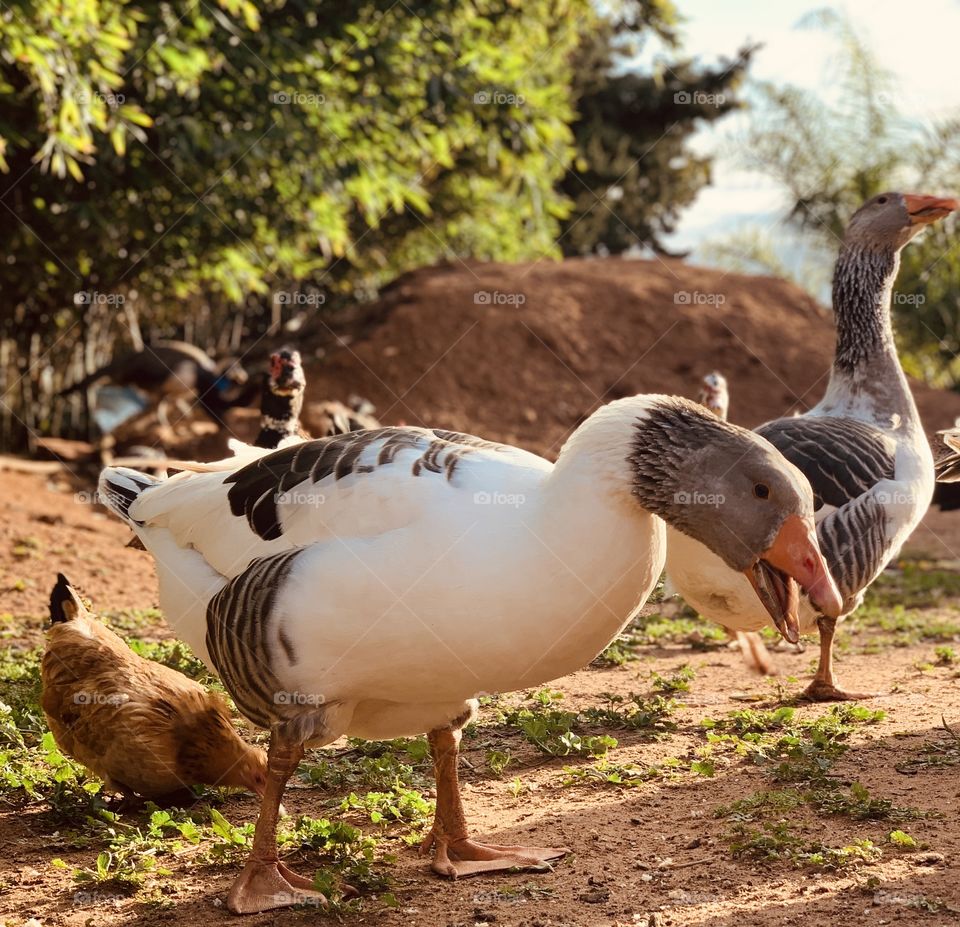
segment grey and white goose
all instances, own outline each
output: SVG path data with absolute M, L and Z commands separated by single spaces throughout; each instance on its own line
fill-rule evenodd
M 959 206 L 957 200 L 886 192 L 871 199 L 854 214 L 846 231 L 834 274 L 833 301 L 837 331 L 836 355 L 825 395 L 819 404 L 802 416 L 775 420 L 755 429 L 807 475 L 814 489 L 819 543 L 844 600 L 844 617 L 860 604 L 864 593 L 916 527 L 930 503 L 934 482 L 932 455 L 896 352 L 890 314 L 891 294 L 898 271 L 900 251 L 925 225 L 944 217 Z M 679 592 L 703 615 L 727 627 L 754 631 L 769 622 L 768 613 L 755 607 L 757 596 L 751 584 L 693 538 L 670 531 L 667 568 Z M 820 664 L 804 695 L 816 701 L 865 697 L 841 690 L 835 683 L 832 664 L 832 644 L 838 619 L 820 614 L 811 602 L 801 602 L 800 623 L 777 625 L 784 638 L 795 643 L 801 631 L 820 628 Z
M 433 871 L 452 877 L 516 868 L 541 868 L 566 852 L 563 848 L 489 845 L 470 838 L 455 772 L 461 728 L 475 713 L 478 693 L 524 689 L 573 672 L 599 654 L 642 606 L 664 569 L 664 521 L 687 533 L 765 590 L 772 574 L 783 581 L 763 602 L 778 623 L 795 623 L 799 583 L 830 614 L 838 614 L 842 602 L 816 543 L 812 490 L 806 478 L 762 437 L 724 422 L 690 401 L 665 396 L 637 396 L 612 402 L 593 413 L 566 442 L 556 462 L 464 434 L 421 428 L 382 428 L 301 443 L 246 461 L 203 465 L 161 481 L 125 468 L 107 468 L 100 477 L 101 499 L 133 528 L 157 563 L 162 608 L 169 623 L 221 677 L 242 713 L 271 731 L 267 784 L 249 860 L 227 896 L 233 912 L 260 911 L 324 897 L 278 860 L 276 818 L 284 786 L 308 746 L 328 745 L 344 734 L 378 740 L 427 732 L 438 786 L 435 824 L 422 849 L 434 851 Z
M 301 419 L 306 383 L 300 353 L 288 347 L 271 354 L 268 372 L 262 389 L 260 430 L 254 443 L 255 448 L 275 449 L 286 443 L 301 439 L 309 439 L 310 435 L 302 428 Z

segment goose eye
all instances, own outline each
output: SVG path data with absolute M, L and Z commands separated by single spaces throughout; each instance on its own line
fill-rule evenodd
M 754 494 L 757 498 L 764 499 L 768 499 L 770 491 L 768 485 L 761 483 L 756 483 L 753 489 Z
M 882 196 L 877 199 L 877 203 L 882 205 L 887 203 L 888 200 L 886 196 Z

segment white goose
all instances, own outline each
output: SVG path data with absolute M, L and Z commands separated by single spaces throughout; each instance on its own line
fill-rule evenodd
M 437 817 L 424 851 L 435 846 L 434 871 L 452 877 L 516 867 L 541 868 L 564 849 L 485 845 L 468 837 L 455 771 L 460 729 L 475 712 L 475 695 L 538 685 L 580 668 L 602 651 L 644 602 L 664 567 L 664 518 L 723 556 L 730 569 L 747 572 L 779 624 L 795 622 L 798 582 L 830 613 L 842 604 L 815 542 L 811 488 L 804 477 L 762 438 L 724 422 L 687 400 L 641 395 L 611 403 L 591 415 L 568 440 L 555 464 L 521 450 L 461 434 L 417 428 L 382 428 L 313 441 L 272 452 L 250 462 L 223 461 L 214 472 L 183 472 L 163 482 L 124 468 L 108 468 L 100 478 L 101 498 L 132 527 L 157 562 L 162 607 L 170 624 L 221 677 L 243 714 L 271 731 L 267 784 L 250 859 L 227 897 L 233 912 L 261 911 L 320 896 L 278 859 L 275 834 L 281 792 L 308 745 L 326 745 L 345 734 L 374 739 L 428 733 L 437 779 Z
M 815 492 L 818 540 L 844 599 L 843 616 L 857 608 L 865 591 L 913 531 L 931 502 L 934 478 L 931 452 L 896 352 L 890 316 L 890 299 L 899 266 L 899 252 L 927 224 L 945 216 L 960 205 L 956 200 L 887 192 L 873 198 L 856 212 L 849 223 L 835 269 L 833 299 L 837 331 L 836 354 L 826 394 L 820 403 L 804 415 L 774 420 L 756 429 L 806 474 Z M 770 621 L 747 582 L 695 538 L 669 530 L 667 570 L 678 591 L 700 614 L 729 628 L 755 631 Z M 813 700 L 853 699 L 868 696 L 843 691 L 835 683 L 832 665 L 832 645 L 837 619 L 820 613 L 808 599 L 801 606 L 799 623 L 778 626 L 785 639 L 796 643 L 800 632 L 819 627 L 821 649 L 817 673 L 803 694 Z

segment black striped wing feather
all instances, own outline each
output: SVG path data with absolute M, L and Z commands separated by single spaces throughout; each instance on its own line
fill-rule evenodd
M 814 491 L 816 511 L 825 503 L 838 509 L 867 492 L 881 481 L 894 479 L 896 446 L 893 439 L 868 424 L 850 418 L 812 417 L 801 416 L 793 419 L 779 419 L 758 427 L 756 432 L 774 445 L 780 452 L 806 475 Z
M 350 474 L 364 474 L 393 463 L 402 451 L 414 450 L 420 453 L 412 462 L 411 475 L 415 477 L 430 473 L 441 474 L 451 481 L 460 458 L 477 449 L 502 449 L 501 446 L 473 436 L 449 431 L 402 427 L 384 428 L 356 431 L 307 442 L 282 449 L 251 462 L 226 478 L 225 483 L 230 485 L 228 499 L 233 516 L 245 517 L 253 530 L 264 540 L 275 540 L 283 534 L 277 506 L 279 497 L 306 482 L 315 484 L 328 477 L 338 480 Z M 376 457 L 367 456 L 361 465 L 360 460 L 366 450 L 377 445 Z
M 817 526 L 818 542 L 844 601 L 844 615 L 857 607 L 865 590 L 888 562 L 891 553 L 887 536 L 887 513 L 880 495 L 870 492 L 878 483 L 895 478 L 895 441 L 867 423 L 843 417 L 801 417 L 773 421 L 755 429 L 806 475 L 814 491 L 816 511 L 826 504 L 835 509 L 820 520 Z
M 817 525 L 818 543 L 844 601 L 843 613 L 847 614 L 860 604 L 860 595 L 874 580 L 885 567 L 890 555 L 887 533 L 887 514 L 883 504 L 874 494 L 867 494 L 828 515 Z

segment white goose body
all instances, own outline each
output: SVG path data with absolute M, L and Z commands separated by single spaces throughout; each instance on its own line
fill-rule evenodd
M 557 466 L 524 451 L 473 440 L 470 446 L 438 442 L 436 433 L 422 429 L 390 429 L 344 436 L 365 446 L 350 462 L 351 472 L 300 481 L 260 502 L 281 529 L 278 538 L 262 538 L 248 517 L 231 513 L 229 472 L 182 473 L 136 496 L 128 510 L 145 545 L 157 555 L 161 606 L 176 631 L 216 670 L 207 646 L 207 606 L 212 596 L 256 559 L 299 548 L 275 593 L 275 622 L 284 628 L 285 647 L 267 640 L 269 661 L 282 691 L 341 705 L 343 733 L 382 738 L 424 731 L 451 707 L 484 692 L 507 691 L 535 685 L 574 671 L 600 652 L 647 599 L 664 565 L 664 522 L 639 508 L 630 490 L 626 456 L 610 458 L 603 436 L 605 416 L 612 431 L 623 433 L 623 412 L 642 417 L 643 402 L 625 400 L 604 409 L 586 437 L 600 449 L 581 453 L 575 435 Z M 292 466 L 314 465 L 321 442 L 308 442 L 286 450 Z

